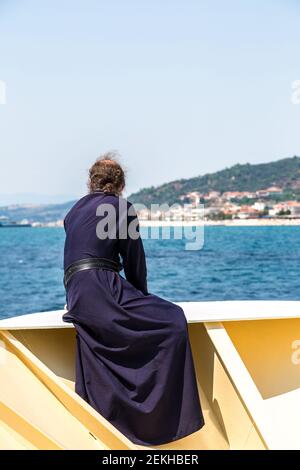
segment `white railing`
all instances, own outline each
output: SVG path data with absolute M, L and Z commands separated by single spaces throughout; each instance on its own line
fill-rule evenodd
M 292 318 L 300 318 L 300 301 L 216 301 L 214 302 L 177 302 L 178 305 L 182 307 L 189 323 L 202 322 L 216 322 L 269 319 Z M 17 316 L 0 320 L 0 329 L 22 329 L 67 328 L 72 328 L 72 324 L 63 322 L 62 317 L 64 310 L 42 312 Z

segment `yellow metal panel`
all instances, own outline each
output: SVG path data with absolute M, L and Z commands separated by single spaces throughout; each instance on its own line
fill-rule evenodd
M 236 322 L 229 322 L 224 325 L 232 341 L 261 394 L 264 399 L 283 394 L 300 388 L 300 360 L 297 365 L 293 359 L 294 352 L 293 345 L 295 341 L 299 340 L 299 351 L 300 349 L 300 319 L 290 319 L 282 320 L 268 320 Z
M 226 368 L 219 357 L 220 351 L 216 350 L 215 345 L 206 329 L 205 325 L 193 324 L 189 326 L 190 335 L 198 381 L 208 401 L 211 413 L 219 423 L 219 428 L 226 439 L 228 447 L 232 449 L 244 449 L 251 433 L 256 433 L 256 449 L 265 448 L 265 445 L 256 430 L 253 430 L 253 423 L 251 418 L 245 405 L 233 384 Z M 209 328 L 216 328 L 221 335 L 227 335 L 222 325 L 218 324 L 209 324 Z
M 8 415 L 4 413 L 4 409 L 9 410 L 15 415 L 15 423 L 11 418 L 10 423 L 15 430 L 23 421 L 23 435 L 25 436 L 29 426 L 31 429 L 31 438 L 37 442 L 40 437 L 39 447 L 44 448 L 81 449 L 101 449 L 105 448 L 101 442 L 93 437 L 89 432 L 63 405 L 38 377 L 16 353 L 15 345 L 11 344 L 9 334 L 1 333 L 2 339 L 0 370 L 0 379 L 1 383 L 0 394 L 0 402 L 2 406 L 2 417 L 0 413 L 0 418 L 6 419 Z M 36 430 L 36 435 L 34 438 L 34 427 Z M 21 426 L 17 431 L 20 432 Z
M 218 357 L 215 357 L 214 378 L 214 390 L 213 394 L 214 398 L 214 407 L 218 407 L 223 426 L 230 444 L 230 449 L 244 449 L 249 438 L 250 433 L 254 434 L 253 423 L 244 405 L 232 384 L 225 370 Z M 264 448 L 264 446 L 256 431 L 256 443 L 259 443 L 259 448 Z
M 136 446 L 125 437 L 83 400 L 68 386 L 42 362 L 26 347 L 10 333 L 4 331 L 0 333 L 15 355 L 19 360 L 39 383 L 44 384 L 48 390 L 49 394 L 55 402 L 64 409 L 66 416 L 70 416 L 81 425 L 90 441 L 90 445 L 96 448 L 125 449 L 136 448 Z M 50 341 L 48 351 L 49 357 L 47 358 L 47 349 L 45 345 L 45 336 L 40 339 L 38 334 L 35 338 L 35 343 L 34 347 L 37 354 L 39 342 L 43 344 L 43 357 L 45 362 L 54 363 L 51 356 L 55 342 Z M 73 448 L 82 448 L 80 442 L 76 443 L 71 429 L 68 431 L 64 423 L 60 428 L 60 432 L 69 434 Z M 74 376 L 74 358 L 68 371 L 68 363 L 59 366 L 60 371 L 64 370 L 68 377 Z M 67 353 L 61 355 L 61 361 L 64 362 L 64 358 L 72 357 Z M 68 340 L 61 342 L 62 347 L 68 348 Z M 37 413 L 36 420 L 41 419 L 39 413 Z M 73 330 L 67 329 L 62 331 L 69 332 Z M 54 435 L 58 433 L 53 429 Z M 49 413 L 44 413 L 45 418 Z M 11 379 L 9 383 L 13 383 Z M 29 383 L 27 388 L 30 388 Z
M 37 448 L 33 446 L 31 442 L 26 440 L 23 436 L 15 432 L 15 430 L 7 426 L 7 424 L 0 420 L 0 450 L 36 450 Z
M 17 346 L 21 358 L 39 379 L 43 381 L 52 392 L 81 423 L 110 448 L 124 448 L 125 442 L 128 448 L 142 448 L 131 443 L 108 423 L 77 395 L 70 391 L 69 387 L 73 388 L 74 375 L 75 333 L 73 329 L 67 329 L 49 330 L 30 330 L 14 331 L 13 337 L 18 338 L 12 342 Z M 228 444 L 209 402 L 202 392 L 202 405 L 206 424 L 203 429 L 183 439 L 158 447 L 168 449 L 228 449 Z M 196 368 L 199 361 L 203 366 L 203 357 L 196 357 Z M 21 351 L 25 344 L 25 351 Z M 206 334 L 206 344 L 208 339 Z M 197 331 L 196 336 L 200 333 Z M 194 325 L 200 327 L 202 325 Z
M 252 427 L 249 434 L 249 435 L 245 444 L 243 448 L 243 450 L 266 450 L 266 448 L 263 442 L 257 432 L 256 428 L 253 425 Z
M 63 449 L 56 442 L 31 423 L 22 415 L 6 405 L 2 402 L 0 402 L 0 448 L 21 449 L 35 449 L 56 450 Z

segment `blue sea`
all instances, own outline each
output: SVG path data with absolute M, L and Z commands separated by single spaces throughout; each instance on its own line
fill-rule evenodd
M 300 227 L 295 226 L 267 227 L 236 227 L 210 226 L 205 228 L 205 239 L 203 248 L 198 251 L 185 251 L 186 240 L 145 239 L 144 242 L 148 265 L 148 283 L 150 292 L 174 301 L 240 300 L 276 299 L 283 300 L 300 300 Z M 63 308 L 65 301 L 64 287 L 62 283 L 63 273 L 62 264 L 63 258 L 64 230 L 59 228 L 0 228 L 0 318 L 29 313 Z

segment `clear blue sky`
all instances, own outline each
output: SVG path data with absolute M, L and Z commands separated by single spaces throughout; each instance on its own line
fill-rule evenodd
M 0 106 L 0 154 L 1 158 L 0 193 L 31 193 L 68 196 L 84 194 L 87 169 L 96 157 L 105 150 L 118 149 L 128 172 L 128 193 L 142 187 L 213 171 L 240 162 L 258 163 L 300 154 L 300 106 L 290 104 L 291 82 L 300 78 L 300 6 L 297 0 L 203 0 L 72 0 L 0 0 L 0 79 L 7 83 L 7 103 Z

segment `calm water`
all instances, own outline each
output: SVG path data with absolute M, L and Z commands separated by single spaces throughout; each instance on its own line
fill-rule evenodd
M 266 299 L 300 300 L 300 227 L 206 227 L 204 248 L 199 251 L 184 251 L 185 240 L 144 240 L 148 263 L 149 291 L 174 301 Z M 62 261 L 64 237 L 64 229 L 52 228 L 9 228 L 0 230 L 0 291 L 1 297 L 0 318 L 34 312 L 61 309 L 65 302 L 64 289 L 62 283 Z

